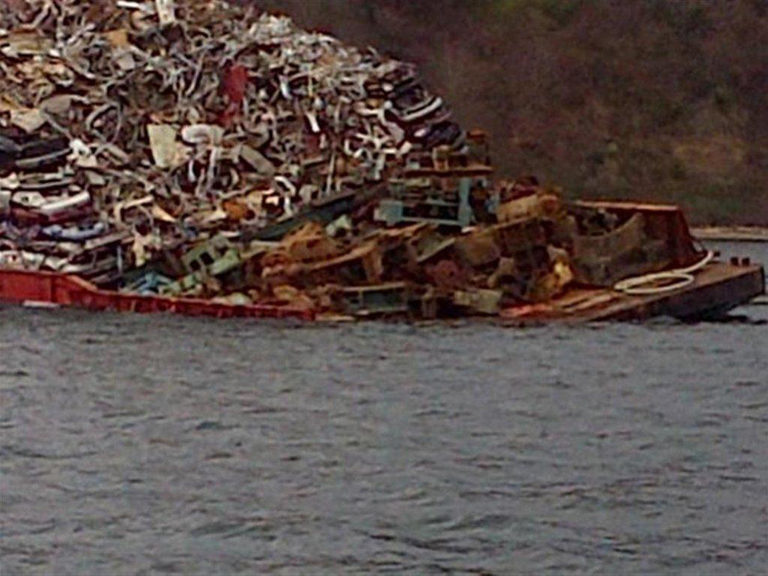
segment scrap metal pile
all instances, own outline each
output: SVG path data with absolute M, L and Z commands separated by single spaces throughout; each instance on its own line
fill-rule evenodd
M 588 283 L 612 282 L 613 277 L 599 266 L 599 249 L 589 263 L 578 263 L 578 238 L 620 230 L 634 249 L 642 244 L 642 223 L 614 222 L 606 214 L 567 210 L 556 193 L 544 191 L 533 180 L 492 186 L 490 163 L 482 134 L 464 132 L 451 119 L 447 104 L 424 88 L 411 65 L 352 48 L 328 36 L 298 29 L 289 19 L 213 1 L 3 0 L 0 18 L 0 265 L 74 273 L 100 286 L 134 292 L 221 299 L 235 304 L 268 303 L 345 314 L 406 314 L 423 318 L 454 314 L 494 314 L 511 303 L 547 301 L 576 278 Z

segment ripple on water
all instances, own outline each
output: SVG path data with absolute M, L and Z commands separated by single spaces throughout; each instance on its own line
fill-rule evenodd
M 689 327 L 667 322 L 649 326 L 599 326 L 515 331 L 463 323 L 454 328 L 371 325 L 288 327 L 284 325 L 6 309 L 0 311 L 0 566 L 3 576 L 27 574 L 372 574 L 564 574 L 758 574 L 768 565 L 768 398 L 765 325 L 724 323 Z

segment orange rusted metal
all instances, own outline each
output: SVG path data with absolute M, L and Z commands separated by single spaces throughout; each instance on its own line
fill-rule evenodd
M 671 265 L 678 267 L 689 265 L 697 259 L 698 255 L 694 245 L 694 239 L 690 232 L 683 210 L 678 205 L 673 205 L 616 201 L 579 201 L 574 205 L 590 208 L 602 209 L 628 219 L 635 214 L 642 214 L 644 219 L 646 233 L 649 239 L 665 240 L 672 259 Z

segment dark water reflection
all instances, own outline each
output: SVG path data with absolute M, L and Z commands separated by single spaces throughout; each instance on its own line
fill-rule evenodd
M 330 327 L 91 314 L 69 311 L 0 310 L 0 571 L 1 575 L 194 574 L 713 574 L 760 574 L 768 564 L 768 325 L 768 306 L 741 309 L 750 321 L 686 326 L 662 320 L 645 326 L 622 325 L 512 330 L 476 325 L 416 327 L 373 324 Z

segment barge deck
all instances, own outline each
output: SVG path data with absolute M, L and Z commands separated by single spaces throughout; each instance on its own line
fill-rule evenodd
M 659 316 L 665 316 L 687 321 L 713 319 L 721 317 L 731 310 L 765 294 L 765 276 L 763 266 L 752 264 L 731 264 L 713 262 L 698 272 L 693 283 L 685 287 L 667 292 L 649 295 L 632 295 L 608 289 L 589 289 L 571 290 L 547 304 L 505 311 L 504 318 L 517 324 L 560 322 L 573 323 L 604 321 L 640 321 Z
M 667 316 L 685 320 L 705 319 L 715 317 L 765 294 L 765 275 L 762 266 L 751 264 L 730 264 L 714 262 L 697 272 L 694 282 L 687 286 L 664 293 L 649 295 L 631 295 L 609 289 L 573 289 L 548 303 L 507 309 L 501 314 L 505 323 L 519 325 L 557 322 L 574 323 L 601 321 L 640 321 L 656 316 Z M 164 313 L 221 318 L 291 318 L 309 321 L 320 319 L 313 310 L 271 305 L 237 305 L 201 299 L 139 295 L 99 289 L 81 278 L 52 272 L 0 269 L 0 303 L 24 305 L 28 304 L 83 308 L 88 310 L 145 313 Z

